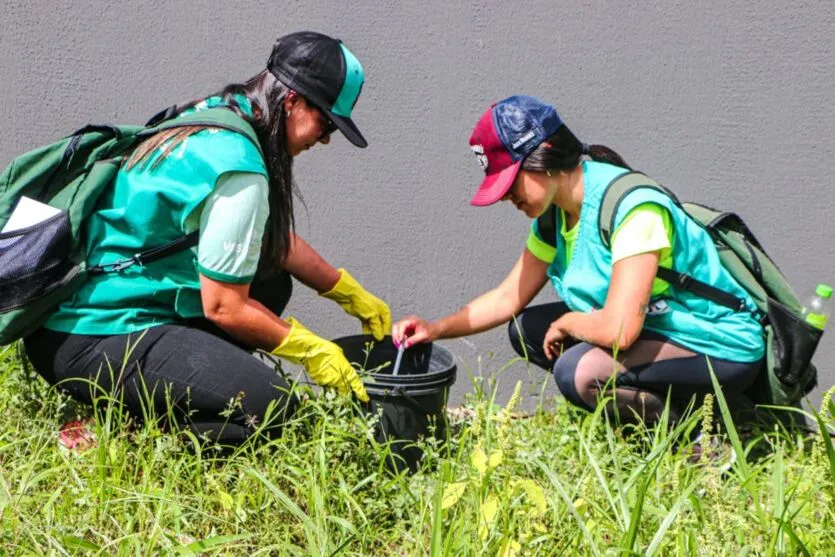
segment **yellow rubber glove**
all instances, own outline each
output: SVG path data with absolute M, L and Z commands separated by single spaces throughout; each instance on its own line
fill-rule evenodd
M 311 379 L 319 385 L 327 387 L 334 387 L 342 395 L 348 395 L 352 390 L 362 402 L 368 402 L 369 398 L 361 379 L 345 357 L 341 348 L 335 344 L 316 335 L 302 325 L 291 316 L 286 321 L 291 324 L 290 332 L 283 342 L 270 353 L 274 355 L 304 366 Z
M 349 314 L 356 317 L 361 321 L 363 332 L 372 334 L 376 340 L 380 341 L 386 335 L 391 333 L 391 314 L 389 306 L 383 301 L 366 290 L 344 269 L 339 269 L 341 277 L 332 290 L 321 295 L 336 302 Z

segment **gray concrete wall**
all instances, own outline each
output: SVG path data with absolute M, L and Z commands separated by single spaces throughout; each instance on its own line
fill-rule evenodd
M 299 231 L 335 265 L 348 267 L 368 288 L 388 300 L 396 317 L 414 312 L 435 319 L 499 282 L 522 250 L 528 226 L 524 216 L 505 204 L 478 210 L 467 203 L 482 174 L 466 143 L 472 126 L 489 103 L 515 93 L 535 94 L 553 103 L 581 140 L 612 146 L 633 164 L 688 198 L 742 213 L 800 292 L 809 293 L 818 281 L 835 281 L 831 220 L 834 213 L 832 159 L 835 116 L 831 99 L 835 84 L 835 3 L 822 1 L 692 1 L 456 2 L 310 2 L 134 0 L 130 2 L 48 0 L 1 0 L 0 5 L 0 167 L 16 155 L 89 122 L 140 123 L 160 108 L 215 91 L 229 81 L 244 79 L 262 69 L 275 37 L 305 27 L 341 37 L 363 62 L 368 78 L 354 118 L 372 144 L 366 151 L 354 149 L 342 138 L 297 158 L 296 175 L 308 208 L 299 210 Z M 466 371 L 491 373 L 511 361 L 504 329 L 445 344 L 466 362 L 453 393 L 457 398 L 473 389 Z M 312 329 L 331 336 L 353 333 L 359 326 L 332 303 L 301 291 L 290 308 Z M 499 375 L 505 394 L 519 377 L 543 385 L 546 396 L 557 391 L 543 373 L 516 362 Z M 835 333 L 827 334 L 817 356 L 823 388 L 835 383 Z

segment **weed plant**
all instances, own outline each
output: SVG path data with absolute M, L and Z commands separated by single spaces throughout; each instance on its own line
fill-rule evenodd
M 793 430 L 777 424 L 738 435 L 719 390 L 715 404 L 696 408 L 677 424 L 622 428 L 608 421 L 604 412 L 586 413 L 558 400 L 541 400 L 535 413 L 521 417 L 514 411 L 523 395 L 518 383 L 507 405 L 495 404 L 501 374 L 469 373 L 475 389 L 450 429 L 451 440 L 443 446 L 430 439 L 421 443 L 426 455 L 417 474 L 392 476 L 384 466 L 386 447 L 373 441 L 373 418 L 364 417 L 350 401 L 331 396 L 307 396 L 281 438 L 223 451 L 182 431 L 163 430 L 153 418 L 138 425 L 121 411 L 118 402 L 102 396 L 95 411 L 75 404 L 27 370 L 10 347 L 0 353 L 0 552 L 11 555 L 464 555 L 832 555 L 835 550 L 835 452 L 829 433 L 835 426 L 835 388 L 826 393 L 822 407 L 809 415 L 818 431 Z M 689 448 L 695 427 L 734 446 L 740 456 L 728 472 L 706 458 L 694 462 Z M 96 444 L 85 452 L 59 449 L 56 430 L 64 420 L 92 415 Z

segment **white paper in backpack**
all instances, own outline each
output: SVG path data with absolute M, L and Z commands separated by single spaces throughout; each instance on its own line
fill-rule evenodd
M 61 213 L 61 210 L 24 196 L 22 196 L 19 200 L 9 219 L 0 233 L 8 233 L 35 225 Z

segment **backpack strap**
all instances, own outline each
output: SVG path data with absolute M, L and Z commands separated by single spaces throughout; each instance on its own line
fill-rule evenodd
M 712 211 L 718 214 L 705 224 L 705 227 L 710 230 L 719 228 L 720 227 L 737 232 L 745 238 L 746 244 L 749 244 L 764 252 L 766 252 L 762 245 L 747 225 L 740 216 L 733 212 L 721 212 L 706 206 L 693 203 L 686 203 L 684 207 L 688 213 L 696 213 L 697 217 L 699 212 Z
M 112 263 L 95 265 L 87 269 L 87 272 L 91 274 L 98 274 L 112 272 L 118 272 L 135 265 L 144 265 L 198 245 L 199 231 L 196 231 L 161 246 L 138 253 L 131 257 L 118 260 Z
M 257 135 L 251 125 L 230 109 L 224 108 L 213 108 L 171 119 L 177 108 L 173 106 L 157 114 L 149 120 L 147 127 L 136 134 L 137 138 L 145 138 L 165 130 L 189 126 L 200 126 L 221 128 L 246 136 L 258 150 L 263 155 Z M 138 253 L 131 257 L 118 260 L 112 263 L 95 265 L 87 269 L 87 273 L 96 274 L 121 271 L 134 265 L 144 265 L 198 245 L 199 232 L 195 231 L 161 246 Z M 112 126 L 93 127 L 89 126 L 82 131 L 100 131 L 104 133 L 111 130 Z
M 673 192 L 641 172 L 633 171 L 621 175 L 613 179 L 606 187 L 603 194 L 599 212 L 598 225 L 601 240 L 606 248 L 610 249 L 611 237 L 615 227 L 615 221 L 619 207 L 627 195 L 638 189 L 645 188 L 656 190 L 673 200 L 675 204 L 681 206 L 680 202 Z
M 111 136 L 116 139 L 120 139 L 122 136 L 122 132 L 118 126 L 107 124 L 89 124 L 77 130 L 67 137 L 75 139 L 82 135 L 95 132 L 100 133 L 106 136 Z
M 679 288 L 690 292 L 694 294 L 735 311 L 747 311 L 745 300 L 728 293 L 711 285 L 701 281 L 687 274 L 681 273 L 674 270 L 659 266 L 655 276 Z
M 256 132 L 250 124 L 231 109 L 219 107 L 203 110 L 197 112 L 164 120 L 139 132 L 136 137 L 144 138 L 169 129 L 190 126 L 200 126 L 222 128 L 242 135 L 251 141 L 263 157 L 263 152 Z M 171 107 L 153 117 L 150 122 L 154 124 L 171 113 Z
M 543 241 L 549 245 L 556 248 L 557 244 L 556 235 L 556 216 L 557 206 L 551 205 L 546 211 L 546 212 L 537 218 L 539 234 Z
M 667 196 L 689 216 L 674 193 L 651 178 L 640 172 L 633 171 L 618 176 L 609 183 L 604 191 L 600 207 L 598 227 L 601 240 L 607 249 L 611 249 L 611 237 L 615 227 L 615 220 L 619 207 L 627 195 L 638 189 L 645 188 L 653 189 Z M 735 311 L 746 311 L 745 300 L 733 295 L 695 278 L 690 275 L 667 268 L 659 266 L 655 276 L 675 286 Z
M 155 127 L 161 123 L 168 120 L 175 118 L 178 113 L 178 105 L 173 105 L 164 109 L 153 116 L 145 123 L 145 127 Z

